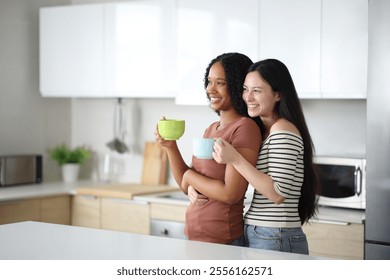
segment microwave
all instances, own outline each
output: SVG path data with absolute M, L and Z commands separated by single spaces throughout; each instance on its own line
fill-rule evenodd
M 0 186 L 7 186 L 27 184 L 33 184 L 42 182 L 42 155 L 9 155 L 1 156 L 0 154 Z
M 318 204 L 321 206 L 327 206 L 357 209 L 366 209 L 366 159 L 361 157 L 360 158 L 344 157 L 318 156 L 313 159 L 316 167 L 320 186 L 317 192 L 318 198 Z

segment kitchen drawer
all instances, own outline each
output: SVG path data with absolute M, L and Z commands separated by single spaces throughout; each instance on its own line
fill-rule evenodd
M 309 247 L 309 254 L 312 255 L 322 256 L 340 259 L 363 259 L 364 255 L 364 224 L 341 223 L 313 222 L 302 227 L 307 236 Z
M 4 224 L 25 221 L 40 221 L 40 199 L 28 199 L 26 200 L 21 200 L 5 202 L 0 202 L 0 224 Z
M 72 225 L 85 227 L 96 228 L 100 228 L 100 200 L 98 197 L 90 195 L 77 195 L 73 197 L 72 204 Z
M 150 206 L 150 215 L 151 219 L 157 219 L 170 221 L 185 222 L 185 218 L 186 210 L 188 206 L 186 205 L 178 205 L 159 203 L 151 203 Z
M 154 236 L 160 236 L 174 238 L 185 239 L 184 231 L 185 225 L 183 222 L 179 222 L 163 220 L 153 219 L 151 221 L 150 227 L 151 225 L 151 230 L 150 234 Z

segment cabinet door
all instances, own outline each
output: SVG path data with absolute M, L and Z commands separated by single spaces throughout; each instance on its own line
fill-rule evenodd
M 149 206 L 146 202 L 137 202 L 127 199 L 101 198 L 101 228 L 103 229 L 135 233 L 146 234 L 150 234 L 150 229 Z
M 41 203 L 40 208 L 40 221 L 50 223 L 62 224 L 69 225 L 70 223 L 70 205 L 71 201 L 70 196 L 66 195 L 64 196 L 58 196 L 54 197 L 42 198 L 40 202 Z
M 302 228 L 307 236 L 309 247 L 309 254 L 312 255 L 322 256 L 340 259 L 363 259 L 364 241 L 364 224 L 339 224 L 316 222 L 309 224 L 307 224 Z
M 175 40 L 175 0 L 148 0 L 144 1 L 133 1 L 126 3 L 107 4 L 105 18 L 105 38 L 104 42 L 105 56 L 105 89 L 108 95 L 123 97 L 175 97 Z
M 320 98 L 320 66 L 321 32 L 321 0 L 261 0 L 260 11 L 260 30 L 259 47 L 261 59 L 271 58 L 275 58 L 286 64 L 292 76 L 297 91 L 300 98 Z
M 82 5 L 78 6 L 52 7 L 41 8 L 40 13 L 40 91 L 42 96 L 47 97 L 100 97 L 104 95 L 103 90 L 103 29 L 103 5 Z
M 72 200 L 72 225 L 84 227 L 100 228 L 100 198 L 95 196 L 83 195 L 75 195 Z
M 29 199 L 27 200 L 14 201 L 6 202 L 0 202 L 0 224 L 5 224 L 26 221 L 40 221 L 40 199 Z
M 367 70 L 368 48 L 368 0 L 323 0 L 322 25 L 321 78 L 321 90 L 324 98 L 366 98 L 367 88 Z
M 243 2 L 238 0 L 232 0 L 228 1 L 222 0 L 200 0 L 196 1 L 190 0 L 177 0 L 177 69 L 178 95 L 176 98 L 176 104 L 201 105 L 208 105 L 203 82 L 205 70 L 211 60 L 222 53 L 231 52 L 239 52 L 245 54 L 254 61 L 258 59 L 258 48 L 257 44 L 258 30 L 258 4 L 257 0 L 248 0 Z

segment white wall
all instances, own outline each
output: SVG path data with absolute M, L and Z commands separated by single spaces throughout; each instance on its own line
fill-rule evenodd
M 316 150 L 317 155 L 331 155 L 354 156 L 366 156 L 366 100 L 303 100 L 302 104 L 305 115 L 313 140 Z
M 185 133 L 177 143 L 182 150 L 183 158 L 189 163 L 191 159 L 191 139 L 195 137 L 203 134 L 204 130 L 209 123 L 218 119 L 217 114 L 207 107 L 197 106 L 179 106 L 175 104 L 173 99 L 125 99 L 122 101 L 126 109 L 126 132 L 127 130 L 126 144 L 130 147 L 135 147 L 127 154 L 120 154 L 110 151 L 106 144 L 114 138 L 113 125 L 113 118 L 115 105 L 117 101 L 114 99 L 73 99 L 73 114 L 72 137 L 74 145 L 85 144 L 91 145 L 97 153 L 98 157 L 96 160 L 102 159 L 105 154 L 111 154 L 120 162 L 125 170 L 118 179 L 120 181 L 130 181 L 139 182 L 142 169 L 142 160 L 145 141 L 154 141 L 154 130 L 159 119 L 163 116 L 167 118 L 184 119 L 186 123 Z M 98 177 L 98 174 L 93 174 L 94 177 Z M 95 161 L 95 167 L 99 164 Z
M 42 99 L 39 93 L 39 6 L 63 5 L 69 4 L 69 0 L 0 0 L 0 155 L 19 154 L 44 154 L 44 180 L 55 180 L 59 178 L 59 170 L 55 163 L 47 159 L 47 149 L 60 142 L 70 143 L 71 137 L 71 105 L 69 99 Z

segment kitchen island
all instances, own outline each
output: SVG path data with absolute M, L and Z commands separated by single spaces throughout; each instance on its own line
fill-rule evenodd
M 296 254 L 216 244 L 153 236 L 71 226 L 28 221 L 17 223 L 0 225 L 0 259 L 5 260 L 190 260 L 224 260 L 256 259 L 271 260 L 303 260 L 326 259 L 326 258 Z
M 68 184 L 61 182 L 48 182 L 37 184 L 0 188 L 0 224 L 8 224 L 29 221 L 57 224 L 70 225 L 87 228 L 99 228 L 105 230 L 158 236 L 183 238 L 185 212 L 189 202 L 187 197 L 174 186 L 144 186 L 130 183 L 126 184 L 113 183 L 109 184 L 90 181 L 79 181 L 73 184 Z M 308 238 L 310 255 L 322 256 L 339 259 L 363 259 L 363 247 L 365 211 L 328 207 L 320 207 L 316 218 L 304 226 L 304 230 Z M 247 195 L 246 209 L 249 205 L 251 196 Z

